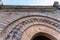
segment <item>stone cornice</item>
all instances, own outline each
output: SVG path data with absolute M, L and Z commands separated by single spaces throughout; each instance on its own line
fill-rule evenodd
M 20 6 L 16 5 L 18 6 L 14 5 L 5 5 L 1 6 L 1 7 L 4 12 L 46 12 L 57 11 L 55 10 L 57 9 L 52 6 Z

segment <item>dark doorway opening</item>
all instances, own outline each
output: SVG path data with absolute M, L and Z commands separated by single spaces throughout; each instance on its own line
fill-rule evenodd
M 35 37 L 31 40 L 51 40 L 51 39 L 42 35 L 39 35 Z

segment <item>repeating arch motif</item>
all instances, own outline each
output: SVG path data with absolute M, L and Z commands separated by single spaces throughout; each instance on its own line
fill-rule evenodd
M 23 17 L 16 20 L 10 24 L 8 26 L 6 30 L 5 36 L 5 40 L 20 40 L 21 37 L 23 32 L 29 27 L 32 25 L 37 25 L 35 24 L 44 25 L 52 26 L 50 27 L 59 32 L 57 29 L 59 29 L 60 31 L 60 24 L 57 22 L 60 22 L 60 21 L 57 20 L 49 17 L 38 15 L 31 15 L 29 16 Z M 9 31 L 9 29 L 10 29 L 10 30 Z

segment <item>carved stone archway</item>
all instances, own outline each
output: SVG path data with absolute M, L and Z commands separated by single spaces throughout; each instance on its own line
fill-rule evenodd
M 32 26 L 25 31 L 22 36 L 21 40 L 31 40 L 35 37 L 39 35 L 42 35 L 47 37 L 51 39 L 52 40 L 58 40 L 57 34 L 58 35 L 59 35 L 56 31 L 51 28 L 47 26 L 39 25 L 36 25 Z
M 51 35 L 54 38 L 54 40 L 58 39 L 57 40 L 60 40 L 58 37 L 60 37 L 60 36 L 59 36 L 60 34 L 59 34 L 59 31 L 60 30 L 59 28 L 60 26 L 58 22 L 60 21 L 57 20 L 49 17 L 43 16 L 42 15 L 29 15 L 29 16 L 22 17 L 17 19 L 17 20 L 14 21 L 7 26 L 7 28 L 2 32 L 2 35 L 4 40 L 31 40 L 34 35 L 40 32 L 45 33 Z M 27 38 L 27 36 L 29 37 Z M 9 29 L 11 29 L 9 30 Z M 58 29 L 58 30 L 57 30 Z M 5 32 L 5 33 L 4 32 Z M 32 32 L 32 33 L 31 32 Z M 27 34 L 26 34 L 27 33 Z M 30 34 L 31 33 L 31 34 Z M 50 36 L 49 36 L 50 37 Z M 27 39 L 26 38 L 27 38 Z

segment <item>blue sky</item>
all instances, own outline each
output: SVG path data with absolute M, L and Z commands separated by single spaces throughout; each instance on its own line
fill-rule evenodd
M 60 2 L 60 0 L 2 0 L 4 5 L 53 5 L 54 1 L 56 1 Z

